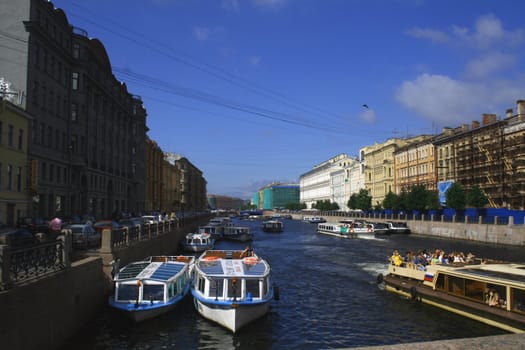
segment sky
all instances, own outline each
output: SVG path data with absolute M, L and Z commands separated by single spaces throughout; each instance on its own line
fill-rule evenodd
M 181 154 L 204 173 L 208 194 L 226 195 L 248 199 L 261 187 L 274 182 L 298 183 L 300 176 L 319 164 L 341 153 L 357 157 L 360 148 L 395 138 L 440 133 L 443 127 L 455 127 L 481 120 L 482 113 L 492 113 L 503 119 L 507 109 L 516 107 L 516 100 L 525 99 L 525 2 L 492 0 L 140 0 L 54 0 L 54 6 L 63 9 L 71 25 L 86 30 L 89 37 L 101 40 L 108 54 L 115 77 L 126 85 L 130 93 L 141 96 L 147 112 L 148 135 L 165 151 Z

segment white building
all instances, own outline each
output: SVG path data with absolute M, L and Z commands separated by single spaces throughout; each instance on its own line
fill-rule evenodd
M 357 193 L 360 188 L 364 188 L 364 174 L 361 170 L 360 164 L 358 160 L 345 154 L 340 154 L 322 163 L 317 165 L 310 171 L 300 176 L 300 199 L 301 203 L 305 203 L 309 210 L 318 201 L 327 200 L 333 203 L 336 202 L 341 210 L 348 210 L 347 203 L 352 193 Z

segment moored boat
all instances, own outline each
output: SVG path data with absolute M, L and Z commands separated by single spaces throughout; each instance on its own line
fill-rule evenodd
M 224 239 L 236 241 L 243 241 L 241 242 L 249 241 L 253 240 L 253 236 L 251 232 L 250 227 L 246 226 L 238 226 L 233 223 L 230 224 L 225 226 L 223 235 Z
M 208 250 L 199 257 L 195 264 L 195 277 L 192 292 L 196 308 L 200 315 L 219 324 L 235 333 L 242 327 L 265 315 L 270 307 L 270 303 L 274 296 L 274 291 L 270 275 L 271 270 L 268 262 L 253 253 L 249 256 L 244 256 L 244 250 Z
M 186 251 L 197 252 L 201 252 L 209 249 L 213 249 L 215 241 L 210 234 L 206 233 L 190 233 L 186 235 L 185 239 L 181 241 L 182 248 Z
M 317 227 L 317 232 L 342 238 L 355 238 L 354 234 L 350 232 L 350 228 L 348 224 L 340 223 L 333 223 L 328 222 L 324 223 L 319 223 Z
M 355 237 L 360 238 L 370 239 L 375 237 L 374 224 L 362 221 L 354 220 L 341 220 L 340 223 L 346 225 L 348 228 L 348 233 Z
M 399 233 L 408 234 L 411 232 L 409 228 L 408 227 L 406 222 L 399 222 L 389 221 L 385 223 L 388 227 L 389 233 L 392 234 Z
M 189 293 L 193 274 L 193 267 L 196 257 L 181 255 L 177 256 L 152 256 L 144 260 L 130 263 L 118 271 L 114 277 L 115 290 L 114 295 L 110 296 L 108 301 L 110 306 L 124 313 L 133 321 L 140 322 L 163 314 L 171 310 Z
M 197 232 L 200 233 L 206 233 L 210 235 L 212 239 L 216 240 L 216 241 L 221 239 L 222 238 L 223 238 L 224 227 L 223 226 L 215 225 L 211 225 L 210 224 L 203 226 L 199 226 Z
M 465 263 L 437 264 L 425 265 L 408 263 L 389 264 L 387 276 L 378 275 L 378 282 L 384 282 L 386 290 L 402 295 L 408 298 L 429 304 L 510 332 L 519 333 L 525 332 L 525 264 L 494 262 L 482 263 L 478 260 L 473 263 Z
M 284 225 L 282 221 L 274 219 L 270 220 L 264 221 L 262 223 L 262 228 L 263 232 L 276 233 L 280 233 L 284 230 Z
M 303 222 L 312 223 L 318 224 L 319 223 L 323 223 L 327 221 L 323 217 L 317 216 L 306 216 L 304 217 L 303 218 Z

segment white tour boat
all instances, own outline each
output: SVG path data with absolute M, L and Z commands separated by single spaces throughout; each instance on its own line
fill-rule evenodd
M 192 275 L 195 257 L 179 255 L 181 256 L 153 256 L 141 261 L 130 263 L 118 271 L 114 277 L 115 288 L 114 295 L 109 297 L 109 305 L 123 312 L 131 319 L 136 322 L 152 318 L 165 313 L 173 309 L 189 292 L 193 275 Z
M 213 249 L 215 241 L 210 234 L 206 233 L 190 233 L 186 235 L 185 239 L 181 241 L 182 248 L 186 251 L 197 252 L 202 252 L 209 249 Z
M 197 311 L 205 318 L 215 322 L 235 333 L 243 326 L 265 315 L 269 311 L 271 301 L 274 297 L 274 289 L 271 282 L 270 275 L 271 269 L 267 261 L 254 254 L 248 257 L 243 256 L 244 250 L 208 250 L 197 259 L 195 266 L 195 275 L 192 293 Z
M 225 226 L 223 235 L 224 239 L 236 241 L 251 241 L 253 240 L 253 236 L 251 232 L 250 227 L 246 226 L 238 226 L 233 223 L 230 224 Z
M 263 221 L 262 224 L 262 228 L 263 232 L 274 233 L 280 233 L 284 230 L 284 225 L 282 221 L 274 219 L 270 219 L 272 220 Z
M 392 264 L 388 265 L 388 274 L 384 277 L 381 273 L 377 279 L 378 283 L 384 282 L 386 290 L 402 295 L 414 301 L 420 301 L 475 320 L 500 328 L 509 332 L 520 333 L 525 332 L 525 264 L 503 263 L 493 262 L 481 263 L 478 259 L 475 263 L 470 264 L 462 263 L 421 265 L 399 266 Z
M 350 233 L 349 229 L 349 225 L 341 223 L 333 223 L 328 222 L 324 223 L 319 223 L 317 227 L 317 232 L 342 238 L 355 238 L 354 234 Z

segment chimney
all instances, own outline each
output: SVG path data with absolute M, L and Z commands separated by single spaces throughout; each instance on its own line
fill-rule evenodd
M 496 114 L 483 114 L 482 117 L 483 117 L 482 122 L 483 125 L 486 125 L 491 123 L 496 122 Z
M 513 113 L 513 109 L 511 108 L 510 108 L 506 110 L 506 117 L 507 119 L 512 117 Z
M 449 127 L 443 127 L 442 132 L 444 135 L 449 136 L 453 134 L 453 129 Z
M 471 129 L 472 127 L 472 129 L 476 129 L 479 128 L 480 124 L 480 122 L 478 121 L 472 121 Z
M 525 100 L 518 100 L 517 103 L 517 110 L 518 120 L 521 121 L 525 120 Z

